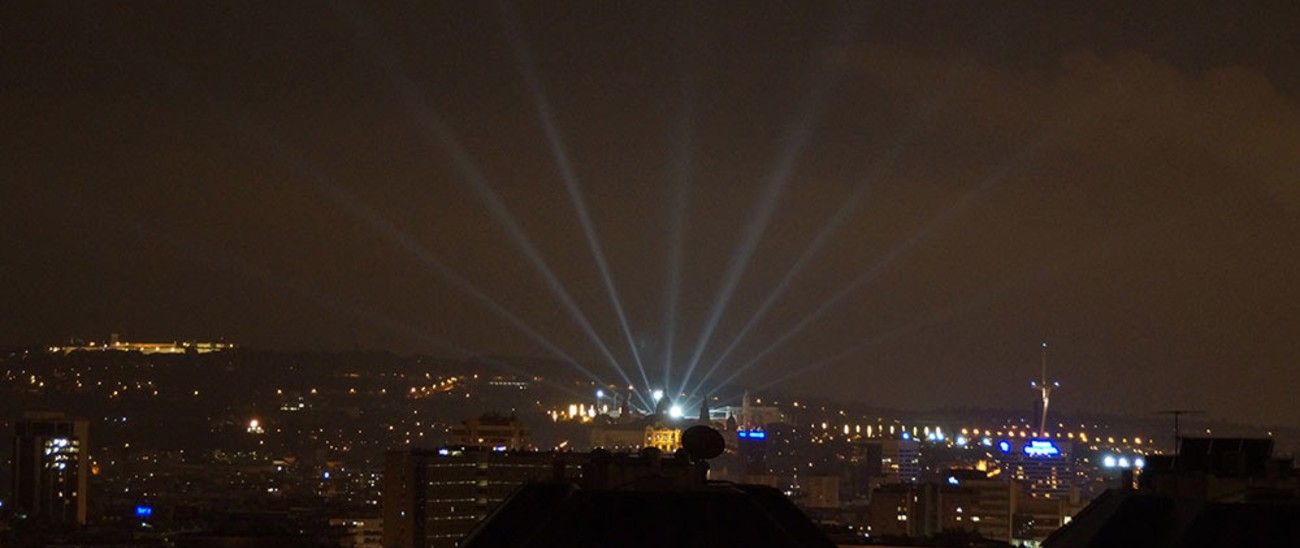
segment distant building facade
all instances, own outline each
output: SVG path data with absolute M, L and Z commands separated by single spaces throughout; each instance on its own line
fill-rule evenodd
M 386 454 L 383 482 L 383 545 L 387 548 L 426 548 L 453 547 L 516 488 L 525 482 L 555 477 L 557 467 L 569 462 L 568 473 L 578 474 L 576 464 L 583 454 L 496 450 L 479 447 L 449 447 L 436 450 L 412 450 L 392 451 Z
M 452 435 L 457 445 L 476 446 L 513 451 L 528 449 L 528 429 L 514 416 L 506 416 L 490 413 L 475 419 L 465 421 L 459 426 L 452 428 Z
M 671 453 L 681 447 L 682 424 L 670 424 L 649 418 L 623 423 L 615 423 L 593 426 L 590 430 L 590 447 L 601 448 L 613 451 L 635 451 L 645 447 L 654 447 L 666 453 Z
M 382 548 L 382 518 L 333 518 L 329 520 L 329 526 L 340 530 L 339 537 L 339 545 L 343 548 Z
M 900 483 L 883 485 L 873 491 L 868 507 L 868 525 L 871 536 L 924 538 L 947 532 L 973 532 L 984 538 L 1006 542 L 1012 540 L 1012 521 L 1015 510 L 1017 482 L 1001 478 L 988 478 L 985 473 L 972 470 L 958 470 L 949 472 L 943 480 L 918 483 Z
M 138 352 L 144 354 L 203 354 L 236 349 L 233 343 L 196 341 L 146 342 L 136 342 L 120 341 L 117 334 L 112 334 L 107 342 L 79 342 L 58 346 L 51 346 L 46 349 L 49 353 L 96 352 L 114 351 L 123 352 Z
M 802 507 L 820 509 L 838 508 L 840 504 L 839 492 L 840 488 L 840 477 L 831 475 L 801 475 L 798 479 L 802 497 L 798 502 Z
M 866 442 L 867 445 L 875 444 L 879 446 L 879 451 L 881 466 L 881 476 L 885 483 L 899 483 L 916 482 L 919 478 L 921 473 L 920 458 L 920 444 L 916 440 L 904 439 L 883 439 Z M 870 449 L 871 453 L 875 453 L 875 449 Z
M 1002 454 L 998 458 L 1012 478 L 1023 482 L 1030 496 L 1037 497 L 1065 499 L 1077 501 L 1079 496 L 1080 483 L 1078 470 L 1072 456 L 1073 443 L 1069 441 L 1047 438 L 1031 438 L 998 442 L 1002 445 L 998 448 Z

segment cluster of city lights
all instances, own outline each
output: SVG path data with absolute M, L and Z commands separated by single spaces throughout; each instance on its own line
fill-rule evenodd
M 1131 458 L 1123 455 L 1105 455 L 1102 459 L 1102 464 L 1104 468 L 1109 468 L 1128 469 L 1132 468 L 1141 469 L 1145 467 L 1145 457 L 1137 456 Z

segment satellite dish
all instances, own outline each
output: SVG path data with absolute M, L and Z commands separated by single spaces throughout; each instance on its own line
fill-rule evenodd
M 613 454 L 605 448 L 598 448 L 591 451 L 589 455 L 591 462 L 599 464 L 607 464 L 613 460 Z
M 722 454 L 725 448 L 725 442 L 721 434 L 712 428 L 702 425 L 698 425 L 688 428 L 682 435 L 682 446 L 693 460 L 705 460 L 714 458 Z

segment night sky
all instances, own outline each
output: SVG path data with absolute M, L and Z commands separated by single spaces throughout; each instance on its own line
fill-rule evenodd
M 584 203 L 648 377 L 679 384 L 715 310 L 717 319 L 694 374 L 697 380 L 748 324 L 750 328 L 711 377 L 908 409 L 958 406 L 1029 407 L 1041 340 L 1050 341 L 1051 375 L 1063 383 L 1052 404 L 1066 410 L 1142 415 L 1174 407 L 1204 409 L 1209 418 L 1300 424 L 1300 31 L 1300 4 L 1282 1 L 1158 6 L 907 2 L 895 4 L 589 2 L 585 3 L 212 3 L 5 2 L 0 11 L 0 344 L 27 345 L 121 333 L 130 340 L 223 339 L 260 349 L 384 349 L 408 354 L 570 356 L 606 381 L 623 382 L 570 311 L 578 308 L 630 378 L 641 379 L 572 196 Z

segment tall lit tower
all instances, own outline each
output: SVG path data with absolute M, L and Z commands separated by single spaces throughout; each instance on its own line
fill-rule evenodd
M 20 516 L 47 523 L 85 524 L 87 520 L 89 460 L 84 453 L 89 447 L 88 420 L 71 418 L 60 413 L 28 412 L 14 423 L 12 481 L 13 511 Z
M 1045 341 L 1041 343 L 1041 369 L 1039 381 L 1031 381 L 1031 387 L 1040 392 L 1040 412 L 1038 434 L 1045 437 L 1047 434 L 1046 430 L 1047 416 L 1050 400 L 1050 395 L 1054 388 L 1059 388 L 1059 382 L 1047 380 L 1047 367 L 1046 360 L 1047 344 Z

